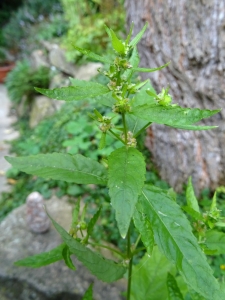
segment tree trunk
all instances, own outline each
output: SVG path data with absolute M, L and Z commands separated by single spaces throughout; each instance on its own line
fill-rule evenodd
M 146 21 L 150 24 L 139 46 L 139 50 L 141 58 L 141 66 L 154 67 L 162 65 L 171 60 L 169 67 L 160 71 L 143 75 L 143 79 L 150 78 L 153 86 L 158 93 L 164 87 L 170 86 L 170 93 L 173 97 L 173 102 L 185 107 L 195 107 L 212 109 L 223 108 L 225 99 L 225 0 L 126 0 L 127 19 L 129 24 L 134 21 L 134 33 L 138 32 L 144 25 Z M 225 185 L 225 109 L 218 114 L 202 123 L 208 125 L 219 125 L 219 128 L 207 131 L 187 131 L 174 129 L 159 125 L 152 125 L 148 131 L 146 144 L 152 153 L 161 177 L 178 191 L 182 189 L 183 184 L 187 182 L 187 178 L 191 175 L 197 192 L 206 187 L 214 189 L 219 185 Z

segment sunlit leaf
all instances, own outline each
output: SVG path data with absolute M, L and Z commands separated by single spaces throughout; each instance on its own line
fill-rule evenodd
M 110 63 L 108 58 L 104 57 L 101 56 L 96 54 L 89 50 L 85 49 L 83 49 L 74 45 L 73 46 L 76 50 L 94 60 L 95 60 L 108 64 Z
M 123 147 L 116 150 L 111 153 L 108 159 L 109 171 L 109 179 L 108 183 L 112 206 L 115 210 L 118 227 L 122 237 L 125 237 L 132 217 L 134 212 L 135 206 L 142 188 L 144 184 L 145 178 L 145 171 L 146 173 L 144 158 L 140 152 L 134 148 Z
M 30 256 L 21 260 L 16 261 L 14 264 L 17 266 L 29 267 L 33 268 L 37 268 L 45 266 L 51 264 L 55 262 L 63 259 L 63 257 L 62 252 L 65 246 L 65 244 L 62 244 L 47 252 L 44 252 L 36 255 Z
M 52 90 L 49 89 L 35 88 L 35 90 L 44 95 L 50 98 L 58 100 L 72 101 L 83 100 L 90 98 L 94 98 L 100 95 L 106 94 L 110 92 L 110 91 L 107 86 L 102 85 L 96 82 L 88 82 L 87 80 L 86 85 L 82 86 L 84 87 L 77 86 L 73 86 L 58 88 L 56 88 Z
M 190 125 L 199 121 L 205 118 L 212 116 L 221 110 L 203 110 L 195 108 L 181 108 L 183 107 L 168 105 L 170 106 L 162 106 L 158 104 L 146 104 L 133 108 L 132 113 L 136 116 L 144 119 L 150 122 L 155 122 L 153 123 L 169 125 L 172 127 Z
M 115 51 L 116 51 L 120 54 L 124 54 L 125 52 L 125 46 L 121 40 L 117 37 L 114 31 L 106 26 L 105 26 L 107 33 L 109 36 L 111 40 L 112 44 L 113 47 Z
M 194 187 L 193 189 L 192 181 L 192 177 L 190 176 L 188 180 L 188 184 L 186 190 L 186 198 L 188 207 L 189 207 L 199 213 L 200 212 L 199 209 L 198 201 L 196 197 L 195 196 Z
M 147 29 L 148 23 L 146 23 L 139 33 L 136 35 L 130 43 L 129 45 L 133 47 L 139 42 L 143 35 L 146 29 Z
M 49 178 L 57 180 L 61 180 L 69 182 L 73 182 L 79 184 L 101 184 L 105 185 L 107 181 L 107 172 L 104 166 L 97 162 L 89 158 L 87 158 L 79 154 L 74 155 L 59 153 L 53 153 L 51 154 L 40 154 L 32 156 L 24 157 L 4 157 L 8 162 L 18 169 L 29 174 L 33 174 L 45 178 Z

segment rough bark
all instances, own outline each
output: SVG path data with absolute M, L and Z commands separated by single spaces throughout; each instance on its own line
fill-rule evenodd
M 175 102 L 184 107 L 194 107 L 214 109 L 219 108 L 224 108 L 225 92 L 225 0 L 135 0 L 127 0 L 125 5 L 127 12 L 127 20 L 129 25 L 133 20 L 135 27 L 135 34 L 139 31 L 147 20 L 149 26 L 139 46 L 142 66 L 157 67 L 171 60 L 169 68 L 154 73 L 144 74 L 143 79 L 150 78 L 155 89 L 159 92 L 161 88 L 170 85 L 170 92 Z M 225 109 L 222 112 L 202 123 L 209 125 L 219 125 L 218 129 L 207 131 L 187 131 L 171 129 L 164 126 L 154 125 L 149 129 L 146 143 L 153 156 L 162 178 L 166 180 L 177 190 L 181 190 L 183 184 L 187 182 L 188 176 L 192 175 L 195 187 L 198 193 L 201 189 L 208 187 L 214 189 L 219 185 L 225 185 Z

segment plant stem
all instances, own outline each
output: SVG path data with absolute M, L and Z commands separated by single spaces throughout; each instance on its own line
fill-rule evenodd
M 129 262 L 128 276 L 128 280 L 127 295 L 127 300 L 130 300 L 131 292 L 131 283 L 132 273 L 133 257 L 132 257 Z
M 133 259 L 133 255 L 131 249 L 130 237 L 131 233 L 131 227 L 130 225 L 127 235 L 127 257 L 129 260 L 128 277 L 127 294 L 127 300 L 130 300 L 131 286 L 132 267 Z
M 124 254 L 120 252 L 119 251 L 112 248 L 111 247 L 100 244 L 99 244 L 88 242 L 88 244 L 92 246 L 97 247 L 105 248 L 115 253 L 116 253 L 124 258 Z
M 135 134 L 134 137 L 135 138 L 143 132 L 152 122 L 150 122 L 148 123 Z
M 125 143 L 126 145 L 127 143 L 127 129 L 125 117 L 125 113 L 122 113 L 122 118 L 124 129 Z
M 115 133 L 110 129 L 109 128 L 109 132 L 113 135 L 124 144 L 126 143 L 119 137 L 120 136 Z
M 141 238 L 141 237 L 140 233 L 137 239 L 133 248 L 133 254 L 135 249 L 136 249 L 139 242 Z

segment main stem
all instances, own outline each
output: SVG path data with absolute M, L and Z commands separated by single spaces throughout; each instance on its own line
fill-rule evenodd
M 127 257 L 129 260 L 128 277 L 127 294 L 127 300 L 130 300 L 131 292 L 131 283 L 132 271 L 133 255 L 131 249 L 131 244 L 130 240 L 131 232 L 131 227 L 130 225 L 127 235 Z
M 122 118 L 124 130 L 125 144 L 127 144 L 127 129 L 125 117 L 125 113 L 122 113 Z

